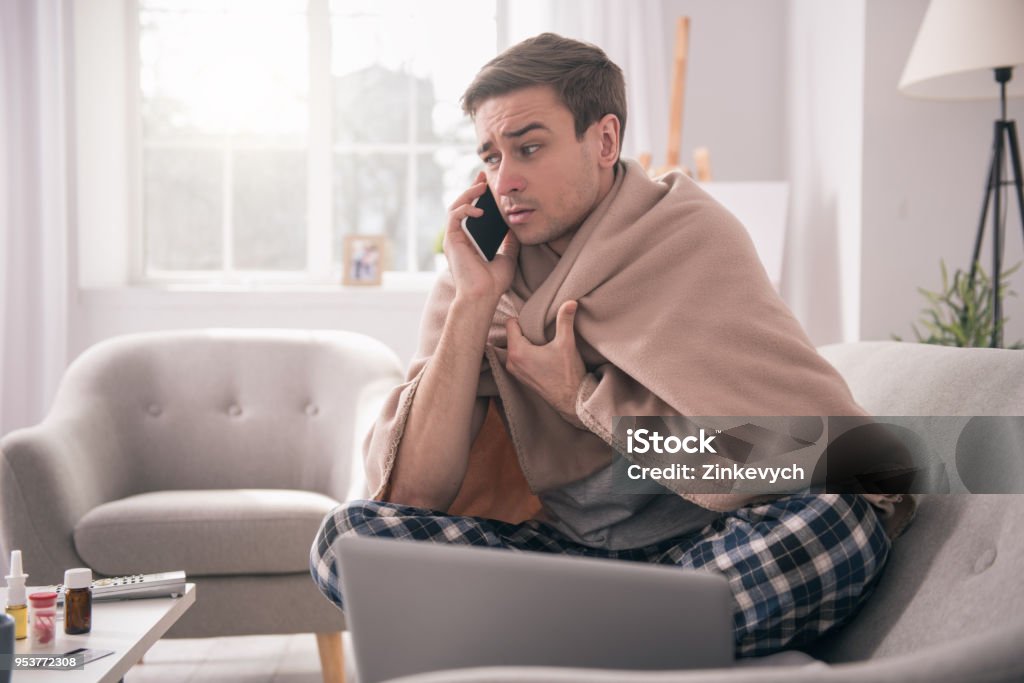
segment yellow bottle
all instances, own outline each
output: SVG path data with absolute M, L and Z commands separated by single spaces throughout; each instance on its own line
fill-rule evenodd
M 21 551 L 13 550 L 11 554 L 10 569 L 10 574 L 5 577 L 7 582 L 7 600 L 6 613 L 15 620 L 15 640 L 21 640 L 27 638 L 27 609 L 25 593 L 25 582 L 28 575 L 23 573 Z
M 24 640 L 27 636 L 27 607 L 24 605 L 8 605 L 5 611 L 14 620 L 15 626 L 15 640 Z

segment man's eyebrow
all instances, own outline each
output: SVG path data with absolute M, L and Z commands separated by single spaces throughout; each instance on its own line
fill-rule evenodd
M 532 122 L 519 129 L 502 133 L 502 137 L 511 138 L 520 137 L 534 130 L 542 130 L 550 132 L 550 129 L 545 125 L 539 122 Z M 492 147 L 492 143 L 489 141 L 483 144 L 478 148 L 477 153 L 481 154 L 487 151 Z

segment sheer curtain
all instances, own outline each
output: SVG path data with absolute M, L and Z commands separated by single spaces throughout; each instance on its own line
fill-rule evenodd
M 622 146 L 622 156 L 633 158 L 644 151 L 652 154 L 654 167 L 664 163 L 664 147 L 667 136 L 672 50 L 670 44 L 675 28 L 671 21 L 667 21 L 663 1 L 623 2 L 619 0 L 518 0 L 508 3 L 506 43 L 510 45 L 533 35 L 546 31 L 599 45 L 624 72 L 627 92 L 627 130 Z
M 65 109 L 63 59 L 65 40 L 64 4 L 59 0 L 5 0 L 0 3 L 0 434 L 39 421 L 44 415 L 67 360 L 68 295 L 69 272 L 67 216 L 71 215 L 67 202 L 65 163 Z

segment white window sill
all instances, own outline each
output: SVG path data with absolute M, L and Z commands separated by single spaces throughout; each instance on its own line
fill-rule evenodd
M 381 285 L 348 285 L 338 282 L 259 281 L 255 282 L 161 281 L 156 280 L 144 282 L 130 283 L 118 286 L 87 286 L 80 289 L 84 292 L 106 293 L 135 291 L 140 292 L 196 293 L 291 294 L 304 294 L 345 293 L 372 296 L 379 293 L 396 292 L 415 292 L 426 293 L 430 291 L 439 274 L 432 272 L 414 272 L 393 271 L 383 273 Z
M 120 309 L 164 308 L 183 309 L 215 309 L 224 307 L 254 309 L 369 309 L 420 310 L 436 278 L 436 273 L 385 273 L 380 286 L 346 286 L 339 283 L 220 283 L 144 283 L 107 286 L 86 286 L 78 289 L 78 301 L 87 308 Z

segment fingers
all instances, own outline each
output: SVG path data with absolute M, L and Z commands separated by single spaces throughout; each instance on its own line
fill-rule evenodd
M 474 184 L 460 195 L 449 207 L 449 211 L 453 211 L 457 208 L 465 204 L 471 203 L 475 199 L 483 194 L 486 188 L 485 176 L 482 170 L 477 176 Z
M 472 202 L 483 194 L 487 187 L 482 170 L 477 176 L 476 183 L 461 194 L 449 207 L 448 222 L 446 229 L 446 237 L 461 235 L 461 223 L 467 216 L 478 217 L 483 216 L 483 210 L 474 206 Z
M 453 209 L 449 213 L 449 221 L 446 230 L 447 235 L 461 234 L 461 224 L 464 218 L 468 216 L 478 217 L 483 215 L 483 210 L 470 204 L 465 204 Z
M 510 356 L 510 363 L 514 358 L 518 358 L 526 348 L 532 347 L 532 344 L 523 334 L 517 318 L 511 318 L 506 321 L 507 348 Z
M 517 260 L 520 248 L 520 244 L 517 238 L 513 232 L 509 229 L 498 250 L 498 255 L 506 257 L 510 259 L 514 262 Z
M 556 319 L 556 332 L 553 342 L 560 342 L 567 343 L 575 348 L 574 320 L 578 307 L 578 302 L 571 300 L 563 303 L 559 309 Z M 510 351 L 516 346 L 523 344 L 534 346 L 523 334 L 517 318 L 510 318 L 506 323 L 506 330 L 508 342 L 508 347 Z
M 574 300 L 570 300 L 563 303 L 560 307 L 556 317 L 556 329 L 555 340 L 563 340 L 575 345 L 574 326 L 574 320 L 578 307 L 578 303 Z

